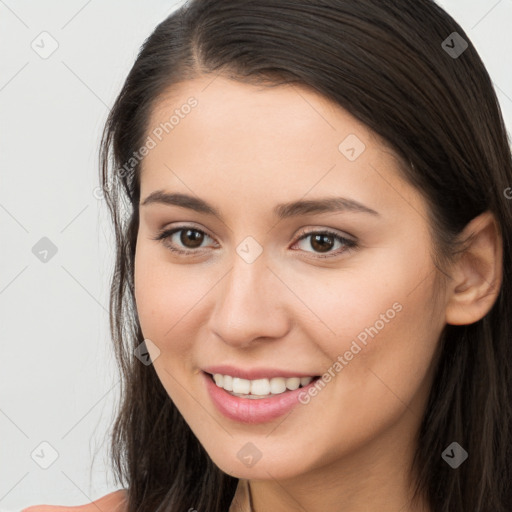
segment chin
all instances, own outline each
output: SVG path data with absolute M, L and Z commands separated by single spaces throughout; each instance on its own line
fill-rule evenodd
M 210 456 L 217 467 L 225 473 L 231 476 L 239 479 L 260 480 L 267 480 L 271 479 L 284 480 L 295 477 L 307 471 L 307 467 L 304 466 L 297 461 L 286 458 L 285 460 L 277 458 L 275 455 L 271 457 L 265 457 L 264 455 L 256 462 L 252 466 L 244 463 L 238 457 L 236 451 L 232 457 L 226 457 L 227 453 L 225 450 L 220 457 Z

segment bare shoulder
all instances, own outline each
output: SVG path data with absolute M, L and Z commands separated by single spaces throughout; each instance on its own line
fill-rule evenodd
M 88 504 L 75 506 L 36 505 L 21 510 L 21 512 L 126 512 L 127 491 L 124 489 L 119 490 L 104 496 Z

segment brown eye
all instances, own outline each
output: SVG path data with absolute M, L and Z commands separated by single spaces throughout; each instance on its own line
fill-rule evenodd
M 314 234 L 310 242 L 312 247 L 320 252 L 326 252 L 330 250 L 334 245 L 333 235 L 323 234 Z
M 204 238 L 204 233 L 201 232 L 195 229 L 187 229 L 185 230 L 181 230 L 181 234 L 179 238 L 181 243 L 187 248 L 194 249 L 200 246 Z
M 161 232 L 153 239 L 156 240 L 162 241 L 165 246 L 170 250 L 174 252 L 186 254 L 195 252 L 199 252 L 195 249 L 200 249 L 205 237 L 210 238 L 207 234 L 200 230 L 195 228 L 181 226 L 183 227 L 172 228 Z M 181 233 L 177 240 L 173 240 L 176 233 Z
M 346 238 L 333 231 L 325 230 L 321 231 L 311 231 L 303 234 L 296 243 L 297 244 L 310 237 L 310 242 L 306 245 L 314 249 L 313 253 L 317 253 L 319 258 L 325 258 L 337 256 L 357 248 L 357 242 L 354 240 Z M 337 242 L 342 247 L 336 251 L 331 251 Z M 323 252 L 325 255 L 321 255 Z
M 170 251 L 185 255 L 192 255 L 199 252 L 205 239 L 211 237 L 201 230 L 188 226 L 182 226 L 161 231 L 154 239 L 162 242 Z M 313 231 L 303 234 L 296 243 L 295 245 L 310 237 L 309 247 L 313 249 L 313 255 L 317 254 L 316 258 L 325 258 L 334 257 L 351 251 L 359 246 L 355 240 L 346 238 L 333 231 L 325 230 L 321 231 Z M 336 251 L 332 251 L 336 244 L 340 244 L 341 248 Z M 179 238 L 175 239 L 176 233 L 180 233 Z M 305 252 L 312 252 L 312 251 L 305 250 Z

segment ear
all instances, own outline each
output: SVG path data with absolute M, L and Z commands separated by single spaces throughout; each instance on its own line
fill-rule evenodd
M 468 223 L 464 229 L 461 236 L 464 240 L 470 235 L 470 240 L 465 251 L 457 256 L 457 260 L 451 271 L 451 279 L 447 286 L 446 323 L 454 325 L 466 325 L 474 323 L 484 317 L 491 309 L 499 293 L 502 280 L 502 240 L 498 225 L 493 214 L 486 211 Z

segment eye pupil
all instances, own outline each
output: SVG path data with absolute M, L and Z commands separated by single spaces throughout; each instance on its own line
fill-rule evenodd
M 183 245 L 188 248 L 195 248 L 200 246 L 204 238 L 204 234 L 194 229 L 186 229 L 181 232 L 180 240 Z M 190 246 L 188 242 L 192 239 L 192 243 Z M 195 232 L 195 236 L 193 235 Z
M 332 240 L 332 235 L 322 234 L 313 235 L 311 243 L 312 247 L 321 252 L 327 252 L 333 247 L 334 243 Z M 325 243 L 325 239 L 329 239 L 332 241 Z

